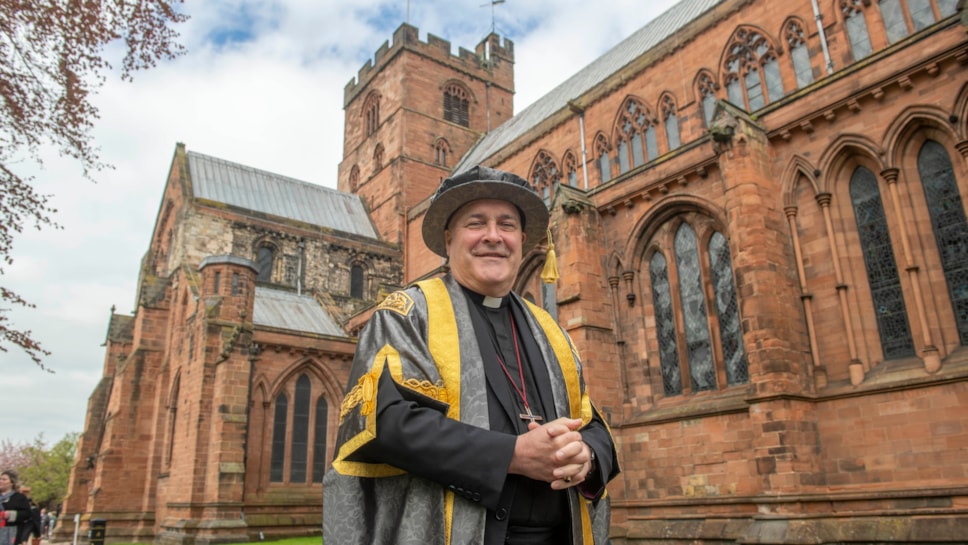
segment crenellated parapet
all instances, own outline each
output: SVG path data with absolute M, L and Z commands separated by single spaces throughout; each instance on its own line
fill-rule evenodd
M 513 86 L 512 71 L 514 56 L 514 49 L 512 41 L 492 33 L 479 43 L 473 52 L 460 46 L 456 55 L 451 52 L 452 46 L 451 42 L 429 33 L 426 42 L 420 41 L 418 28 L 404 22 L 393 34 L 392 42 L 385 41 L 376 51 L 373 59 L 368 59 L 360 69 L 357 76 L 349 81 L 344 89 L 344 107 L 351 103 L 367 86 L 371 79 L 398 54 L 405 49 L 434 59 L 473 77 L 494 81 L 499 85 Z

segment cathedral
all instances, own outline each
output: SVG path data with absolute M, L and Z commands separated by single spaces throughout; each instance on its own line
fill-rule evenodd
M 107 328 L 102 378 L 92 393 L 55 540 L 102 525 L 105 542 L 199 545 L 321 535 L 323 475 L 331 461 L 342 397 L 358 334 L 375 306 L 396 289 L 445 272 L 448 265 L 424 246 L 420 233 L 429 198 L 444 177 L 480 163 L 521 174 L 543 195 L 552 217 L 548 237 L 526 256 L 514 290 L 550 311 L 571 336 L 583 358 L 588 390 L 612 428 L 623 472 L 610 484 L 612 544 L 708 544 L 965 543 L 968 539 L 968 94 L 968 6 L 965 0 L 683 0 L 521 111 L 514 111 L 514 42 L 492 33 L 470 51 L 403 23 L 344 86 L 344 145 L 334 190 L 206 155 L 177 143 L 129 314 L 113 313 Z M 552 246 L 561 278 L 549 284 L 539 278 Z

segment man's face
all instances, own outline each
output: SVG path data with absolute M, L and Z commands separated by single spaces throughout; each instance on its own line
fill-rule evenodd
M 458 210 L 451 219 L 445 234 L 445 238 L 452 274 L 460 284 L 476 292 L 493 297 L 501 297 L 510 292 L 522 260 L 522 248 L 525 238 L 518 209 L 513 205 L 503 200 L 485 199 L 470 202 Z

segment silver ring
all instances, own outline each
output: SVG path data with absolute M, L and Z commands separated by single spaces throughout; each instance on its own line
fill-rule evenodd
M 569 483 L 573 480 L 572 479 L 570 476 L 563 478 L 564 482 Z

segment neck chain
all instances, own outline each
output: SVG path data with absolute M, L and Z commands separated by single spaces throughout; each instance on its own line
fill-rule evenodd
M 519 347 L 514 317 L 509 308 L 511 326 L 513 342 L 518 366 L 519 376 L 521 385 L 520 389 L 513 379 L 500 354 L 500 350 L 496 351 L 498 361 L 504 373 L 514 390 L 518 395 L 523 403 L 524 413 L 519 414 L 519 418 L 533 423 L 544 420 L 541 416 L 533 414 L 527 400 L 526 382 L 525 381 Z

